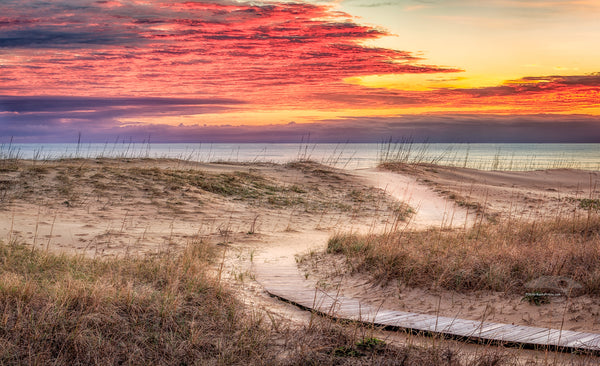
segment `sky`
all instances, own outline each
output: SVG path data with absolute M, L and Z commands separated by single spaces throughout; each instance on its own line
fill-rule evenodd
M 381 142 L 389 139 L 440 142 L 600 142 L 600 29 L 600 0 L 411 0 L 251 1 L 219 0 L 0 0 L 0 142 L 106 142 L 117 139 L 158 142 L 333 142 Z

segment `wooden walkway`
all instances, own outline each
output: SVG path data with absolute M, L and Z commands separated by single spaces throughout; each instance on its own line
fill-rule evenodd
M 295 266 L 285 265 L 267 265 L 258 272 L 258 280 L 270 295 L 304 308 L 334 318 L 361 322 L 389 329 L 400 329 L 416 333 L 439 336 L 483 343 L 539 349 L 549 349 L 563 351 L 582 351 L 592 353 L 600 353 L 600 334 L 536 327 L 486 322 L 407 312 L 386 310 L 360 303 L 358 300 L 329 293 L 309 287 L 310 282 L 302 278 Z

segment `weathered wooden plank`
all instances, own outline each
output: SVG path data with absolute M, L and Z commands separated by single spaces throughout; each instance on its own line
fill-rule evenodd
M 272 295 L 320 312 L 329 316 L 371 323 L 382 326 L 390 326 L 405 329 L 412 331 L 432 333 L 476 339 L 483 342 L 495 342 L 537 346 L 549 346 L 561 348 L 600 351 L 600 334 L 507 324 L 480 321 L 409 312 L 388 310 L 362 303 L 358 300 L 310 288 L 304 286 L 305 281 L 300 275 L 295 278 L 286 278 L 288 271 L 278 276 L 260 277 L 265 282 L 263 288 Z
M 504 327 L 508 324 L 497 323 L 487 322 L 481 322 L 473 332 L 473 336 L 479 336 L 483 333 L 489 332 L 502 327 Z
M 562 330 L 557 338 L 555 345 L 558 346 L 563 347 L 567 347 L 568 344 L 582 337 L 582 332 L 566 331 Z
M 533 344 L 541 344 L 550 345 L 556 339 L 558 339 L 558 335 L 562 332 L 560 330 L 554 329 L 547 329 L 547 333 L 541 333 L 537 336 L 533 336 L 527 341 Z
M 549 329 L 539 328 L 530 328 L 528 329 L 524 329 L 513 333 L 511 337 L 511 341 L 516 342 L 528 342 L 535 339 L 541 335 L 547 335 Z
M 427 331 L 434 331 L 436 327 L 436 324 L 440 323 L 439 322 L 439 318 L 438 318 L 434 316 L 428 315 L 428 317 L 415 323 L 414 327 L 420 330 Z
M 478 333 L 474 335 L 479 338 L 486 339 L 491 339 L 496 340 L 501 342 L 505 342 L 509 341 L 510 336 L 511 332 L 519 330 L 519 326 L 506 324 L 506 325 Z
M 418 330 L 424 330 L 420 327 L 425 324 L 427 320 L 431 320 L 431 316 L 430 315 L 420 314 L 415 314 L 415 316 L 406 318 L 401 322 L 405 325 L 402 327 Z
M 584 344 L 580 342 L 580 341 L 584 339 L 589 339 L 590 335 L 587 333 L 577 333 L 579 334 L 572 335 L 568 338 L 564 344 L 565 347 L 571 347 L 576 344 Z M 562 343 L 562 338 L 561 341 Z
M 403 315 L 408 315 L 408 313 L 403 313 L 395 311 L 378 311 L 376 315 L 373 318 L 372 322 L 378 325 L 387 325 L 384 323 L 392 319 L 395 319 Z
M 455 318 L 443 317 L 436 317 L 434 323 L 433 321 L 430 327 L 430 330 L 436 332 L 443 332 L 447 329 L 454 324 L 455 324 L 456 320 Z
M 592 334 L 588 333 L 586 336 L 572 341 L 568 343 L 568 347 L 576 348 L 581 347 L 587 347 L 591 348 L 600 349 L 600 335 L 596 334 Z
M 406 319 L 411 318 L 419 314 L 411 313 L 403 313 L 395 316 L 388 320 L 383 321 L 381 322 L 383 325 L 395 327 L 403 327 L 402 325 L 405 320 Z
M 454 323 L 449 326 L 447 330 L 448 334 L 463 337 L 472 337 L 473 333 L 479 330 L 481 326 L 480 322 L 473 321 L 461 319 L 457 319 Z

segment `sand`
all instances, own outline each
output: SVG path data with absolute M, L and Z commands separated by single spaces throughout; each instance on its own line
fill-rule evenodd
M 481 210 L 489 215 L 507 218 L 512 217 L 520 219 L 534 219 L 559 215 L 563 216 L 573 212 L 577 207 L 579 200 L 589 198 L 598 198 L 600 190 L 600 172 L 571 169 L 552 169 L 548 170 L 508 172 L 504 171 L 485 171 L 463 168 L 421 165 L 422 166 L 403 166 L 389 167 L 397 172 L 411 177 L 420 183 L 429 187 L 437 193 L 462 205 L 474 209 L 474 205 L 479 205 Z
M 581 213 L 580 200 L 588 198 L 598 199 L 600 190 L 600 172 L 567 169 L 521 172 L 494 172 L 460 168 L 433 166 L 397 166 L 394 171 L 363 171 L 358 173 L 369 183 L 386 189 L 393 197 L 417 204 L 417 214 L 411 221 L 417 229 L 429 226 L 446 227 L 468 226 L 476 220 L 494 220 L 504 219 L 537 220 Z M 322 278 L 321 284 L 326 288 L 338 290 L 344 295 L 359 298 L 368 303 L 382 308 L 477 320 L 582 331 L 600 332 L 600 303 L 597 298 L 584 296 L 567 299 L 563 297 L 553 297 L 549 304 L 538 306 L 523 300 L 524 294 L 512 294 L 481 292 L 466 294 L 434 288 L 407 288 L 395 284 L 377 285 L 366 275 L 347 276 L 342 258 L 333 261 L 331 256 L 324 256 L 305 264 L 304 270 Z M 401 183 L 392 186 L 394 180 Z
M 246 303 L 300 323 L 307 319 L 307 313 L 268 297 L 254 279 L 253 265 L 260 261 L 278 261 L 295 264 L 297 254 L 311 252 L 318 258 L 328 239 L 335 232 L 379 232 L 397 229 L 421 229 L 429 226 L 461 228 L 470 225 L 478 219 L 492 220 L 507 217 L 526 219 L 569 214 L 577 210 L 582 198 L 598 197 L 600 173 L 575 170 L 553 170 L 529 172 L 484 172 L 475 170 L 432 166 L 396 167 L 396 172 L 373 169 L 350 171 L 328 168 L 313 163 L 277 164 L 206 164 L 173 160 L 78 159 L 46 162 L 19 161 L 14 165 L 0 165 L 0 241 L 21 242 L 41 249 L 95 257 L 138 255 L 150 255 L 159 251 L 177 251 L 192 240 L 208 240 L 224 248 L 223 276 Z M 598 299 L 583 296 L 569 301 L 559 298 L 544 306 L 535 306 L 522 301 L 520 296 L 492 293 L 462 294 L 432 289 L 413 289 L 373 285 L 366 276 L 335 278 L 335 272 L 343 272 L 341 261 L 323 257 L 308 275 L 323 286 L 339 287 L 344 293 L 387 308 L 474 319 L 586 331 L 600 331 L 600 307 Z M 180 178 L 180 171 L 192 176 L 200 173 L 216 182 L 210 191 L 198 186 L 192 178 Z M 415 213 L 404 220 L 398 220 L 399 201 L 409 204 Z M 237 193 L 219 193 L 217 185 L 232 182 L 239 185 Z

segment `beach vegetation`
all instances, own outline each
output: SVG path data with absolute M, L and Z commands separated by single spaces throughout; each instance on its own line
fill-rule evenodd
M 401 231 L 382 234 L 359 235 L 355 234 L 338 234 L 329 239 L 327 253 L 343 255 L 349 272 L 367 272 L 377 284 L 395 280 L 408 287 L 440 288 L 462 292 L 486 290 L 510 293 L 525 293 L 525 283 L 541 276 L 565 276 L 583 285 L 583 293 L 594 296 L 600 296 L 600 270 L 597 264 L 600 257 L 600 216 L 573 218 L 559 218 L 551 221 L 482 223 L 465 230 L 430 229 L 423 231 Z

